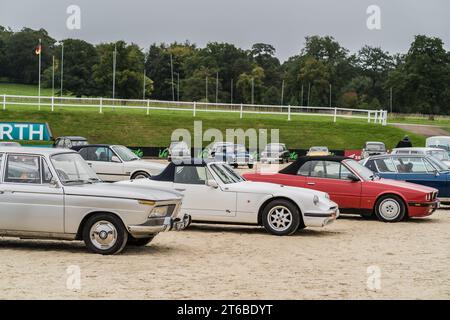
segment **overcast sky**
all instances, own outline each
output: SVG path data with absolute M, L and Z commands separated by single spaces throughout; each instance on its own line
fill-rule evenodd
M 392 53 L 406 52 L 415 34 L 423 34 L 440 37 L 445 43 L 448 50 L 450 43 L 450 1 L 444 0 L 265 0 L 96 0 L 0 0 L 0 24 L 18 30 L 25 26 L 32 28 L 46 28 L 55 39 L 79 38 L 95 43 L 123 40 L 136 43 L 145 49 L 153 42 L 191 41 L 202 47 L 209 41 L 229 42 L 245 49 L 250 48 L 253 43 L 262 42 L 274 45 L 281 60 L 298 53 L 303 46 L 305 35 L 332 35 L 345 47 L 354 52 L 365 44 L 380 46 Z M 66 12 L 68 5 L 78 5 L 81 10 L 81 30 L 69 30 L 66 26 L 66 21 L 69 16 Z M 378 5 L 381 10 L 381 30 L 369 30 L 366 25 L 368 5 Z

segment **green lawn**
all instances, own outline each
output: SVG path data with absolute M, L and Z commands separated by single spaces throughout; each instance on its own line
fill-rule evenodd
M 4 83 L 0 83 L 0 95 L 6 94 L 9 95 L 18 95 L 33 96 L 37 96 L 38 94 L 38 86 L 34 85 L 16 84 Z M 51 96 L 52 94 L 52 89 L 50 88 L 42 88 L 41 86 L 41 95 L 44 96 Z M 55 91 L 57 90 L 59 89 L 55 89 Z
M 365 141 L 382 141 L 386 143 L 388 148 L 392 148 L 407 132 L 394 127 L 369 124 L 363 121 L 344 119 L 338 119 L 337 123 L 333 123 L 330 117 L 292 116 L 292 121 L 287 121 L 286 117 L 266 115 L 252 115 L 246 114 L 242 120 L 238 114 L 212 113 L 200 113 L 194 118 L 190 112 L 152 110 L 147 117 L 144 110 L 105 110 L 104 114 L 99 114 L 97 110 L 81 110 L 65 109 L 52 112 L 45 108 L 40 111 L 36 108 L 10 107 L 5 111 L 0 111 L 0 120 L 5 121 L 48 122 L 55 136 L 66 135 L 79 135 L 87 137 L 92 143 L 110 143 L 123 144 L 131 146 L 167 146 L 170 141 L 172 130 L 179 128 L 186 128 L 192 133 L 195 121 L 202 121 L 203 130 L 210 128 L 218 128 L 224 135 L 227 128 L 235 129 L 239 128 L 246 130 L 250 128 L 261 129 L 279 129 L 281 142 L 286 143 L 289 148 L 308 148 L 313 145 L 325 145 L 332 149 L 360 149 Z M 409 133 L 416 145 L 424 145 L 424 137 Z
M 225 135 L 225 129 L 279 129 L 281 142 L 286 143 L 289 148 L 308 148 L 313 145 L 324 145 L 332 149 L 360 149 L 366 141 L 384 141 L 388 148 L 392 148 L 407 132 L 396 127 L 369 124 L 364 120 L 339 118 L 334 124 L 331 117 L 293 115 L 291 121 L 287 121 L 286 116 L 248 114 L 244 114 L 243 120 L 239 118 L 239 113 L 213 113 L 197 112 L 197 117 L 193 117 L 191 112 L 151 110 L 149 117 L 144 110 L 114 110 L 105 108 L 103 114 L 99 114 L 98 108 L 82 108 L 56 107 L 55 111 L 51 112 L 49 107 L 42 106 L 41 111 L 35 106 L 14 106 L 8 105 L 6 111 L 0 110 L 0 121 L 48 122 L 55 137 L 63 135 L 79 135 L 87 137 L 92 143 L 110 143 L 123 144 L 131 146 L 166 146 L 170 143 L 172 130 L 179 128 L 186 128 L 192 133 L 195 121 L 202 121 L 203 131 L 210 128 L 217 128 Z M 37 95 L 37 86 L 0 83 L 0 94 L 23 95 Z M 424 145 L 424 137 L 408 133 L 417 146 Z M 51 95 L 51 89 L 43 89 L 41 95 Z

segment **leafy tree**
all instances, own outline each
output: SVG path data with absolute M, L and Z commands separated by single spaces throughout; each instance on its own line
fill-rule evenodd
M 244 103 L 252 103 L 252 86 L 253 90 L 254 103 L 257 103 L 257 101 L 260 101 L 260 95 L 262 94 L 261 89 L 263 86 L 263 80 L 265 76 L 264 71 L 261 67 L 255 67 L 250 74 L 244 73 L 239 76 L 237 83 L 237 87 L 240 93 Z
M 6 38 L 6 45 L 4 57 L 6 61 L 6 76 L 15 82 L 29 84 L 38 84 L 38 74 L 39 70 L 38 65 L 39 57 L 36 55 L 35 50 L 39 43 L 40 38 L 42 42 L 41 63 L 41 69 L 42 71 L 52 65 L 52 58 L 55 40 L 49 36 L 47 32 L 43 29 L 38 30 L 34 30 L 27 28 L 23 28 L 21 31 L 13 33 Z
M 450 59 L 449 55 L 445 50 L 441 39 L 419 35 L 415 39 L 408 52 L 404 57 L 403 62 L 398 65 L 396 69 L 389 74 L 389 78 L 386 86 L 394 88 L 396 107 L 397 111 L 406 112 L 417 112 L 433 114 L 443 112 L 448 114 L 449 110 L 450 92 L 448 86 L 450 82 Z

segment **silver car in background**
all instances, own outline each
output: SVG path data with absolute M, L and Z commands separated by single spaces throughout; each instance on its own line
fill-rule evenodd
M 173 191 L 143 186 L 131 186 L 103 183 L 77 152 L 68 149 L 8 147 L 0 147 L 0 236 L 6 236 L 24 238 L 39 238 L 73 240 L 83 240 L 90 251 L 106 255 L 118 253 L 127 245 L 143 246 L 149 243 L 159 232 L 184 229 L 189 221 L 189 216 L 178 217 L 182 198 L 181 194 Z
M 427 155 L 432 156 L 440 161 L 450 168 L 450 158 L 447 151 L 443 149 L 439 148 L 416 147 L 411 147 L 413 148 L 401 148 L 393 149 L 391 153 L 391 154 L 402 155 Z

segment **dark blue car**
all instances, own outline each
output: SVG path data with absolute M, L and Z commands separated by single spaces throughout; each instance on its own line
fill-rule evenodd
M 448 167 L 440 161 L 432 156 L 418 155 L 382 155 L 370 157 L 362 162 L 366 167 L 377 173 L 383 178 L 410 182 L 435 188 L 439 190 L 438 198 L 444 203 L 450 203 L 450 171 Z

